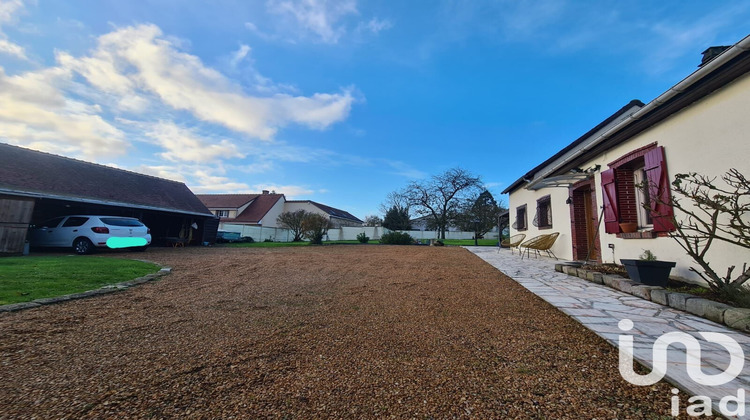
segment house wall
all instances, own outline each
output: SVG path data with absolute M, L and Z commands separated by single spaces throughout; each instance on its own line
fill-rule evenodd
M 266 214 L 260 221 L 262 226 L 267 227 L 278 227 L 277 219 L 280 214 L 285 211 L 285 200 L 283 196 L 282 196 Z
M 310 203 L 304 202 L 286 202 L 284 206 L 284 212 L 294 212 L 300 210 L 304 210 L 308 212 L 315 213 L 319 214 L 323 216 L 328 217 L 329 215 L 316 206 Z
M 607 164 L 638 148 L 654 143 L 665 148 L 666 164 L 670 182 L 674 180 L 674 174 L 694 172 L 713 177 L 719 177 L 732 167 L 750 176 L 750 120 L 747 116 L 747 111 L 750 107 L 750 75 L 746 75 L 626 142 L 610 150 L 582 166 L 602 165 L 602 170 L 608 169 Z M 700 278 L 688 270 L 694 263 L 671 237 L 662 237 L 647 239 L 623 239 L 604 232 L 604 226 L 600 226 L 601 245 L 604 262 L 618 262 L 622 258 L 636 258 L 648 248 L 661 260 L 677 261 L 677 267 L 672 270 L 672 275 L 691 281 L 701 283 Z M 735 274 L 748 259 L 748 250 L 718 241 L 713 243 L 708 259 L 716 272 L 723 274 L 728 266 L 736 265 Z M 596 191 L 598 203 L 602 204 L 601 175 L 596 173 Z M 562 243 L 570 247 L 570 238 Z M 614 252 L 607 247 L 614 244 Z M 512 194 L 511 203 L 515 205 Z M 679 212 L 676 216 L 680 220 Z
M 573 259 L 571 233 L 570 210 L 566 201 L 568 197 L 568 188 L 556 187 L 558 188 L 545 188 L 534 191 L 520 188 L 512 192 L 509 197 L 510 235 L 525 234 L 527 240 L 539 235 L 559 232 L 560 234 L 552 248 L 553 253 L 562 259 Z M 537 200 L 549 194 L 552 211 L 552 228 L 541 228 L 534 226 L 533 221 L 536 214 Z M 527 230 L 519 230 L 512 227 L 516 219 L 516 208 L 525 204 L 527 208 Z

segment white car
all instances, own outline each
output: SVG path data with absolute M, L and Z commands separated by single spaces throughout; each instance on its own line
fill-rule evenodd
M 87 254 L 92 252 L 97 248 L 120 248 L 129 247 L 143 252 L 151 242 L 150 229 L 137 219 L 127 217 L 87 215 L 72 215 L 54 218 L 38 224 L 30 229 L 30 247 L 72 247 L 77 254 Z

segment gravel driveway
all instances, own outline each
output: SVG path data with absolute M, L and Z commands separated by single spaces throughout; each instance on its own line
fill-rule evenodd
M 129 256 L 153 260 L 174 267 L 174 273 L 158 281 L 119 293 L 14 313 L 0 314 L 0 419 L 36 416 L 43 418 L 166 417 L 223 418 L 397 417 L 440 418 L 658 418 L 669 413 L 670 386 L 634 387 L 619 378 L 616 349 L 462 248 L 400 247 L 371 245 L 261 249 L 257 248 L 155 249 Z

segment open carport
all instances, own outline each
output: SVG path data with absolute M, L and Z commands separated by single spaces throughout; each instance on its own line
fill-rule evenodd
M 162 245 L 170 242 L 170 238 L 192 239 L 191 244 L 214 243 L 218 221 L 184 183 L 132 172 L 0 143 L 0 254 L 22 253 L 28 226 L 59 215 L 90 214 L 137 217 L 151 229 L 154 245 Z

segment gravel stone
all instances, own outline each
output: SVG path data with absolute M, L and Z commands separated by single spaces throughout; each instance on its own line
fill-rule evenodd
M 149 248 L 148 259 L 176 268 L 169 277 L 121 292 L 24 311 L 0 314 L 0 418 L 432 418 L 565 418 L 634 419 L 669 417 L 671 386 L 664 382 L 646 387 L 633 386 L 619 377 L 617 349 L 463 248 L 367 245 L 272 248 Z M 142 253 L 113 256 L 141 258 Z

